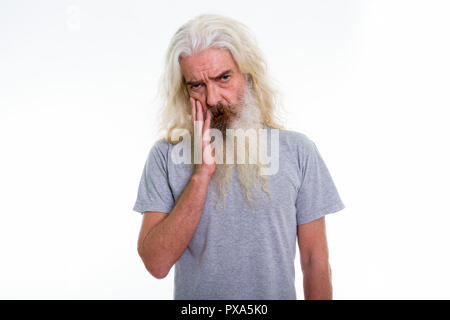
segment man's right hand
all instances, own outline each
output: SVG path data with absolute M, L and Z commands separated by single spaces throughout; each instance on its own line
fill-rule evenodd
M 195 135 L 201 135 L 202 139 L 202 163 L 198 164 L 195 164 L 194 175 L 198 175 L 210 178 L 214 171 L 215 171 L 216 165 L 214 157 L 215 157 L 215 150 L 211 146 L 211 138 L 209 132 L 211 120 L 212 115 L 210 111 L 206 109 L 206 117 L 205 121 L 203 115 L 204 111 L 200 101 L 190 98 L 190 100 L 192 107 L 192 121 Z M 199 122 L 200 126 L 197 123 L 197 127 L 194 121 Z
M 138 241 L 138 251 L 141 258 L 150 274 L 159 279 L 166 277 L 172 267 L 180 258 L 186 250 L 195 232 L 203 212 L 210 178 L 216 167 L 215 158 L 215 152 L 211 147 L 209 131 L 212 115 L 209 110 L 203 110 L 201 103 L 191 98 L 192 110 L 192 118 L 194 129 L 200 131 L 195 133 L 202 138 L 202 163 L 195 165 L 194 173 L 189 182 L 184 189 L 170 213 L 146 211 L 144 216 Z M 206 119 L 204 122 L 204 117 L 203 112 L 206 112 Z M 197 126 L 194 125 L 194 121 L 198 121 Z

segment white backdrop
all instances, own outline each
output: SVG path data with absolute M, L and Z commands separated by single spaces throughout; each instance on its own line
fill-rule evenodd
M 0 299 L 172 299 L 173 271 L 163 280 L 155 280 L 146 271 L 137 253 L 137 239 L 142 216 L 132 210 L 146 156 L 154 141 L 157 105 L 154 99 L 168 41 L 180 25 L 200 13 L 221 13 L 240 20 L 254 31 L 283 93 L 287 128 L 307 134 L 317 144 L 347 208 L 326 218 L 335 299 L 448 299 L 450 259 L 448 254 L 450 211 L 448 198 L 450 175 L 449 129 L 450 47 L 448 39 L 450 4 L 445 1 L 240 1 L 75 1 L 2 1 L 0 7 Z M 298 255 L 296 261 L 296 283 L 299 299 L 303 299 L 302 278 Z

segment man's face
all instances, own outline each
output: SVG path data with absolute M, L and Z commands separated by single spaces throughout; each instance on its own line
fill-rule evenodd
M 211 123 L 211 128 L 216 128 L 222 131 L 232 122 L 240 110 L 238 110 L 243 98 L 246 83 L 244 76 L 240 71 L 232 56 L 228 50 L 216 48 L 211 48 L 191 56 L 180 59 L 180 65 L 187 89 L 191 97 L 201 102 L 204 111 L 209 109 L 213 116 Z

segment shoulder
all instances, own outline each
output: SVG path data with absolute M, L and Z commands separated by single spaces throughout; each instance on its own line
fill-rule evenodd
M 162 160 L 165 162 L 167 162 L 169 151 L 171 144 L 165 140 L 164 139 L 160 139 L 155 142 L 154 143 L 151 148 L 149 154 L 149 158 L 154 158 Z
M 157 149 L 158 150 L 163 152 L 169 150 L 171 143 L 164 139 L 160 139 L 154 142 L 153 148 Z
M 291 130 L 283 129 L 278 129 L 279 133 L 279 146 L 280 154 L 284 154 L 283 158 L 285 157 L 291 161 L 295 162 L 299 168 L 304 168 L 309 159 L 314 158 L 317 153 L 317 149 L 315 143 L 306 133 Z
M 296 131 L 284 129 L 279 129 L 279 140 L 281 145 L 286 148 L 290 151 L 295 151 L 303 154 L 311 151 L 314 146 L 314 143 L 310 137 L 304 133 Z

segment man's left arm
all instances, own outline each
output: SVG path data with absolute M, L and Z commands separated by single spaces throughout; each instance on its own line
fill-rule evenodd
M 326 234 L 325 217 L 320 218 L 297 226 L 298 243 L 300 252 L 300 261 L 303 274 L 303 283 L 305 300 L 332 300 L 332 282 L 331 269 L 328 258 L 328 248 Z

